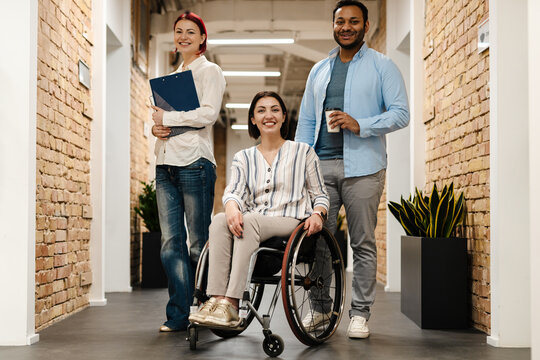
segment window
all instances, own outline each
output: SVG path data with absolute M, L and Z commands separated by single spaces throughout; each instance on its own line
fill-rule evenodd
M 147 72 L 148 64 L 149 39 L 150 27 L 150 11 L 149 0 L 132 0 L 132 9 L 133 19 L 132 23 L 133 49 L 133 62 L 145 73 Z

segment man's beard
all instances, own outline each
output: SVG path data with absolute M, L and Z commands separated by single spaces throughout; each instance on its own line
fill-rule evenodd
M 342 44 L 340 41 L 339 35 L 334 32 L 333 35 L 335 40 L 341 48 L 348 50 L 349 49 L 353 49 L 362 45 L 365 34 L 365 30 L 363 29 L 358 32 L 357 31 L 357 36 L 353 42 L 349 44 Z

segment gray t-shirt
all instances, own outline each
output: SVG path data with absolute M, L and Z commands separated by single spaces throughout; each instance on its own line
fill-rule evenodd
M 330 80 L 327 89 L 323 109 L 332 108 L 338 108 L 343 110 L 344 104 L 344 91 L 347 73 L 350 62 L 343 63 L 338 55 L 335 59 Z M 343 159 L 343 131 L 336 133 L 328 133 L 325 114 L 323 110 L 321 125 L 321 127 L 315 148 L 316 152 L 320 159 Z

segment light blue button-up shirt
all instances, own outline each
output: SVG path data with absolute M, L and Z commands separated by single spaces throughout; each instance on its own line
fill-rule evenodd
M 350 62 L 346 80 L 344 94 L 344 111 L 356 120 L 360 127 L 359 136 L 348 130 L 343 130 L 343 156 L 345 177 L 355 177 L 373 174 L 387 167 L 386 144 L 385 134 L 407 126 L 409 122 L 408 102 L 405 85 L 401 74 L 397 67 L 387 56 L 369 48 L 365 43 Z M 332 70 L 334 59 L 339 53 L 339 46 L 330 52 L 329 57 L 317 63 L 312 69 L 309 75 L 301 105 L 298 121 L 295 140 L 314 146 L 318 139 L 322 118 L 324 101 Z

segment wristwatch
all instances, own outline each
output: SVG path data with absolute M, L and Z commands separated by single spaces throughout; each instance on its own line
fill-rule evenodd
M 314 211 L 313 214 L 316 214 L 320 216 L 323 222 L 323 223 L 327 221 L 327 214 L 322 212 L 323 211 Z

